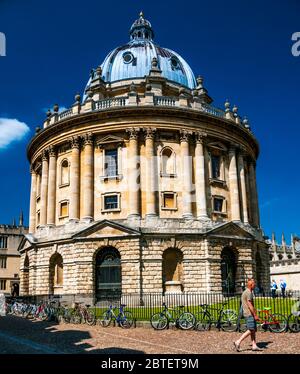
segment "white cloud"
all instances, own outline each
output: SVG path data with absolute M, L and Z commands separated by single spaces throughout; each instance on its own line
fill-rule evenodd
M 0 116 L 0 149 L 3 149 L 10 145 L 12 142 L 21 140 L 29 133 L 30 129 L 28 125 L 27 124 L 16 119 L 2 118 Z

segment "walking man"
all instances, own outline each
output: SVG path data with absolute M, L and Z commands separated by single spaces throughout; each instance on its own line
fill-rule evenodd
M 261 349 L 257 346 L 256 341 L 256 332 L 257 330 L 256 325 L 256 321 L 259 319 L 254 308 L 253 297 L 253 291 L 255 288 L 255 279 L 249 279 L 247 283 L 247 288 L 243 293 L 241 297 L 243 315 L 246 321 L 247 330 L 238 340 L 234 342 L 234 346 L 237 351 L 240 352 L 240 346 L 243 340 L 244 340 L 249 336 L 251 336 L 252 347 L 252 351 L 260 351 Z

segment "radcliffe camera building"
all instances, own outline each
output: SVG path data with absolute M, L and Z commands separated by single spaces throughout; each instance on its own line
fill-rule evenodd
M 259 152 L 259 146 L 246 119 L 241 120 L 237 108 L 226 101 L 224 110 L 214 107 L 201 77 L 196 78 L 186 61 L 177 53 L 156 44 L 152 27 L 142 13 L 130 28 L 130 39 L 128 43 L 111 51 L 100 66 L 92 70 L 83 96 L 76 95 L 74 105 L 61 113 L 57 104 L 48 114 L 42 129 L 38 129 L 27 148 L 31 169 L 30 227 L 19 248 L 21 259 L 21 294 L 47 294 L 90 293 L 97 299 L 104 293 L 118 291 L 125 293 L 201 291 L 222 292 L 240 291 L 248 277 L 255 277 L 260 287 L 269 288 L 269 252 L 260 228 L 256 180 L 256 163 Z

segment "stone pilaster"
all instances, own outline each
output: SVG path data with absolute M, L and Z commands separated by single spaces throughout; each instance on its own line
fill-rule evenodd
M 196 135 L 195 159 L 195 178 L 196 200 L 197 218 L 201 220 L 208 220 L 207 209 L 206 191 L 205 180 L 205 172 L 204 149 L 204 140 L 207 134 L 199 132 Z
M 255 168 L 255 164 L 253 160 L 251 160 L 249 166 L 249 182 L 250 186 L 251 202 L 251 208 L 253 223 L 254 226 L 259 227 L 259 209 L 258 205 L 257 188 L 256 183 Z
M 49 167 L 48 186 L 47 207 L 47 224 L 50 225 L 55 225 L 56 200 L 56 178 L 57 162 L 57 158 L 55 149 L 52 145 L 49 149 Z
M 70 191 L 71 189 L 69 208 L 70 209 L 69 214 L 69 219 L 72 220 L 78 221 L 80 217 L 80 141 L 79 137 L 73 137 L 71 140 L 72 153 L 71 157 L 70 180 Z
M 83 219 L 91 221 L 93 220 L 94 200 L 94 156 L 93 137 L 93 133 L 87 133 L 84 137 L 84 175 L 83 181 L 84 185 L 83 194 Z
M 36 173 L 32 165 L 30 170 L 31 174 L 31 184 L 30 203 L 30 207 L 29 226 L 29 233 L 34 233 L 36 228 L 36 205 L 37 185 L 37 178 Z
M 180 142 L 181 152 L 182 166 L 181 164 L 182 170 L 182 217 L 184 218 L 193 219 L 192 208 L 192 195 L 191 197 L 192 189 L 192 164 L 191 160 L 192 160 L 189 150 L 189 143 L 190 133 L 184 130 L 180 132 Z
M 155 130 L 150 128 L 145 130 L 145 142 L 146 164 L 146 176 L 145 174 L 146 180 L 146 216 L 152 217 L 157 215 L 156 198 L 156 180 L 155 163 L 154 144 Z
M 242 211 L 243 217 L 243 222 L 247 224 L 249 222 L 248 213 L 246 185 L 245 173 L 244 158 L 242 153 L 240 153 L 238 157 L 238 167 L 239 175 L 241 190 Z
M 48 179 L 49 165 L 48 160 L 47 153 L 44 149 L 42 156 L 42 169 L 41 190 L 40 211 L 40 225 L 46 225 L 47 221 L 47 206 L 48 186 Z
M 237 171 L 236 152 L 236 148 L 235 146 L 231 146 L 229 150 L 229 186 L 230 190 L 231 208 L 231 217 L 232 221 L 240 221 L 240 206 L 239 193 L 238 178 Z
M 128 160 L 127 164 L 128 170 L 128 217 L 140 217 L 139 204 L 139 194 L 140 186 L 138 180 L 139 172 L 138 165 L 138 137 L 139 129 L 131 128 L 126 130 L 129 134 L 129 139 Z

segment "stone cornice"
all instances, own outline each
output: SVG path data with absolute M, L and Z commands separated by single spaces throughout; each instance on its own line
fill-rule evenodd
M 139 125 L 144 128 L 146 127 L 145 123 L 149 122 L 149 127 L 153 127 L 167 129 L 181 130 L 183 126 L 185 130 L 194 131 L 204 131 L 209 136 L 219 138 L 231 142 L 233 138 L 235 142 L 241 141 L 253 157 L 257 158 L 259 153 L 259 146 L 257 141 L 249 131 L 229 120 L 213 116 L 206 113 L 187 108 L 143 107 L 111 108 L 105 111 L 84 113 L 68 118 L 50 126 L 39 132 L 29 143 L 27 149 L 27 156 L 29 160 L 47 144 L 47 146 L 51 145 L 51 140 L 57 137 L 61 139 L 60 134 L 65 133 L 66 139 L 76 135 L 84 135 L 87 131 L 86 126 L 95 133 L 101 132 L 122 130 Z

